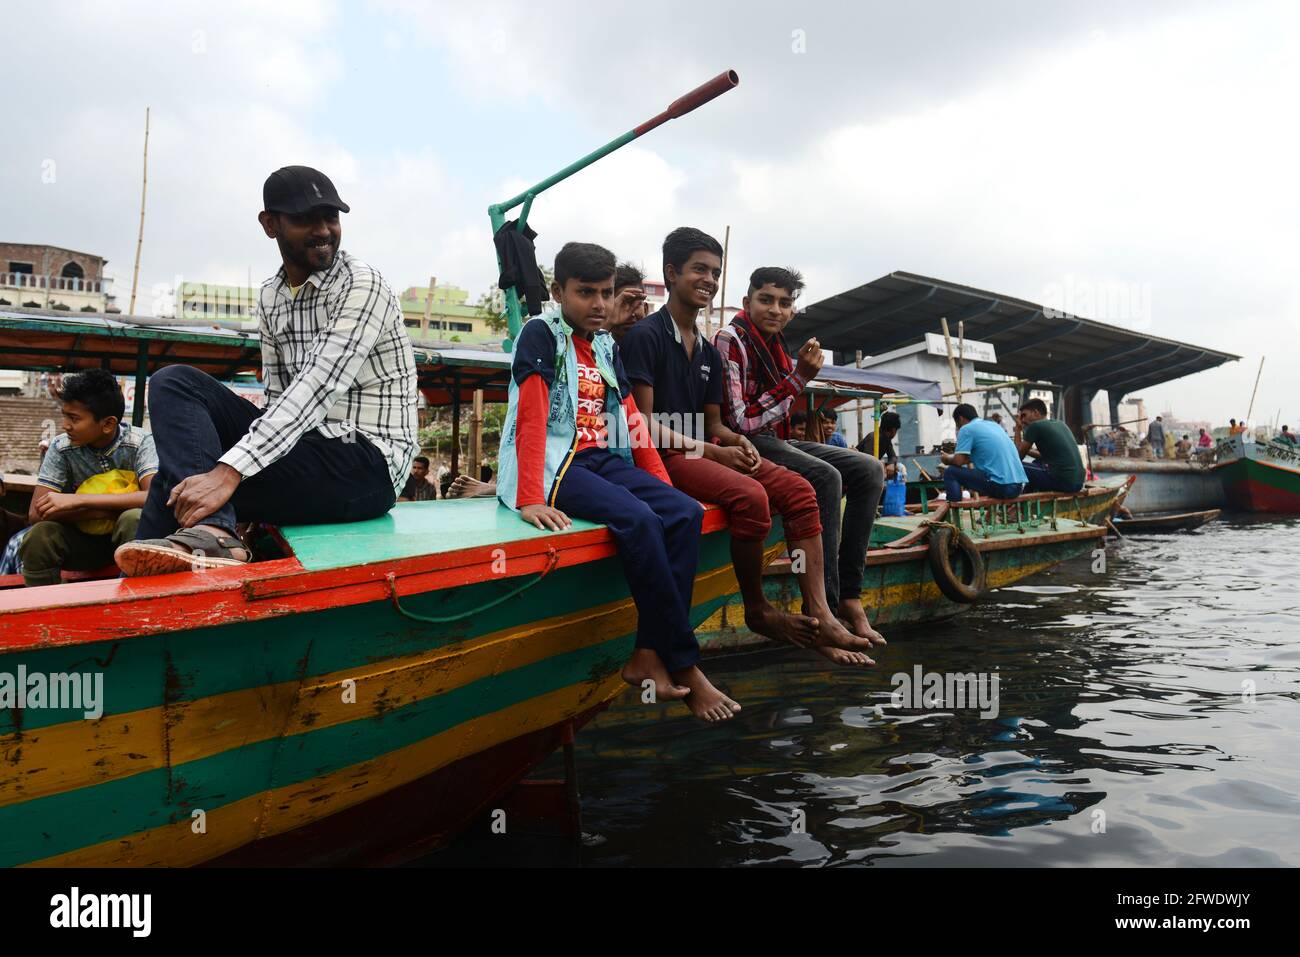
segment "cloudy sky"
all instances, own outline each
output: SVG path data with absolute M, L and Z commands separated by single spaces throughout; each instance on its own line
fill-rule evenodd
M 255 221 L 264 176 L 282 164 L 311 164 L 329 173 L 354 212 L 344 218 L 344 248 L 374 263 L 398 290 L 436 277 L 480 294 L 495 277 L 486 209 L 662 109 L 674 97 L 728 67 L 740 73 L 741 86 L 698 112 L 660 129 L 539 199 L 532 216 L 544 260 L 570 238 L 597 241 L 654 269 L 663 233 L 687 222 L 719 234 L 730 224 L 733 276 L 765 263 L 794 263 L 808 275 L 807 303 L 902 269 L 1048 304 L 1243 355 L 1241 362 L 1146 391 L 1147 407 L 1220 423 L 1245 413 L 1261 353 L 1268 353 L 1254 418 L 1300 421 L 1293 371 L 1300 348 L 1300 191 L 1297 182 L 1300 5 L 1287 2 L 959 2 L 897 3 L 743 2 L 359 2 L 6 2 L 6 22 L 22 25 L 0 64 L 10 95 L 0 169 L 0 240 L 58 244 L 107 256 L 125 307 L 137 230 L 144 107 L 152 107 L 148 203 L 139 312 L 150 312 L 154 289 L 187 281 L 260 282 L 279 262 Z

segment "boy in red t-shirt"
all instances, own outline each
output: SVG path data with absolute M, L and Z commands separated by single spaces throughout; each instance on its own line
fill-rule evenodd
M 497 497 L 535 527 L 558 531 L 571 526 L 570 515 L 606 525 L 615 539 L 638 614 L 637 645 L 622 675 L 633 686 L 652 679 L 660 699 L 682 699 L 694 715 L 708 721 L 729 720 L 741 707 L 713 686 L 698 667 L 699 649 L 689 617 L 698 556 L 703 511 L 698 502 L 672 487 L 636 407 L 612 337 L 601 329 L 614 296 L 615 257 L 597 244 L 567 243 L 557 256 L 551 292 L 560 312 L 533 318 L 524 325 L 513 348 L 511 400 L 503 430 Z

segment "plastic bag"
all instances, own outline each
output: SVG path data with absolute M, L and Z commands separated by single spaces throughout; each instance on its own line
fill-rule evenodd
M 137 475 L 132 470 L 116 469 L 94 475 L 84 481 L 76 490 L 76 494 L 122 494 L 140 491 Z M 86 534 L 97 535 L 112 534 L 116 520 L 109 518 L 101 519 L 84 519 L 75 523 L 77 528 Z

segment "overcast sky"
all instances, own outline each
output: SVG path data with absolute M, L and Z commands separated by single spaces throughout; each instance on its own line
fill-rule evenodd
M 138 312 L 150 312 L 155 288 L 188 281 L 261 282 L 279 262 L 256 222 L 263 178 L 282 164 L 311 164 L 331 176 L 354 212 L 344 217 L 344 248 L 377 266 L 398 290 L 437 278 L 480 294 L 495 277 L 486 209 L 662 109 L 670 100 L 727 67 L 740 73 L 741 86 L 701 110 L 658 130 L 539 199 L 531 218 L 544 261 L 570 238 L 599 242 L 657 272 L 661 236 L 678 224 L 731 232 L 731 295 L 756 264 L 796 264 L 808 276 L 807 304 L 899 269 L 959 282 L 1242 355 L 1243 361 L 1145 391 L 1149 409 L 1222 423 L 1245 414 L 1261 352 L 1268 352 L 1254 418 L 1300 424 L 1294 369 L 1300 343 L 1296 90 L 1300 90 L 1300 5 L 1287 2 L 1067 3 L 567 2 L 383 3 L 6 2 L 6 23 L 20 25 L 0 64 L 10 94 L 0 169 L 0 240 L 57 244 L 106 256 L 125 309 L 137 230 L 144 109 L 152 107 L 148 204 Z

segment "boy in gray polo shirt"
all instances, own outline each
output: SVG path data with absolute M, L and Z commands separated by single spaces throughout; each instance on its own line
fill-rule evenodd
M 113 374 L 97 368 L 65 377 L 60 393 L 63 433 L 53 439 L 41 467 L 27 517 L 31 524 L 18 548 L 26 586 L 60 583 L 62 569 L 93 570 L 112 563 L 114 548 L 134 538 L 149 485 L 159 466 L 152 438 L 149 434 L 122 421 L 126 402 Z M 106 486 L 138 485 L 137 492 L 76 493 L 89 478 L 113 472 L 100 483 Z

